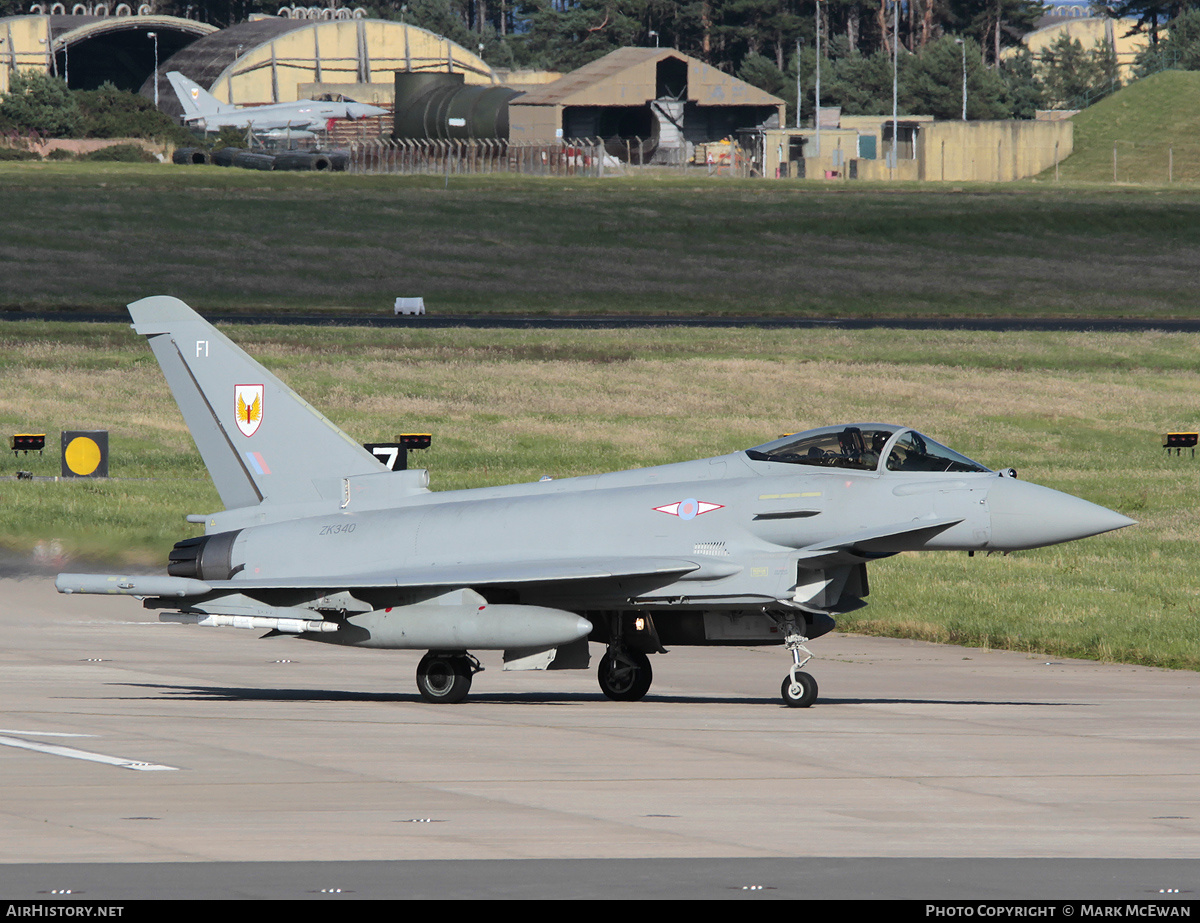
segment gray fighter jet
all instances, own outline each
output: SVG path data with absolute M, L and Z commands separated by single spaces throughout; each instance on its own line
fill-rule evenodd
M 260 131 L 287 129 L 303 130 L 311 128 L 327 129 L 329 121 L 339 119 L 359 119 L 383 115 L 387 111 L 382 108 L 349 100 L 300 100 L 296 102 L 247 107 L 240 107 L 219 101 L 196 83 L 177 71 L 171 71 L 166 75 L 183 108 L 185 123 L 207 131 L 215 132 L 227 127 Z
M 783 644 L 793 661 L 780 689 L 786 705 L 806 708 L 817 696 L 817 682 L 801 669 L 811 656 L 805 643 L 835 628 L 834 615 L 866 605 L 868 562 L 909 550 L 1012 551 L 1069 541 L 1132 525 L 1133 520 L 1090 502 L 993 471 L 907 427 L 875 423 L 833 426 L 790 435 L 730 455 L 657 467 L 491 488 L 430 492 L 426 470 L 392 471 L 175 297 L 157 296 L 129 305 L 135 331 L 148 338 L 226 509 L 188 520 L 205 526 L 204 534 L 175 544 L 166 576 L 61 574 L 58 591 L 138 596 L 165 621 L 248 628 L 335 644 L 428 651 L 417 668 L 417 689 L 431 703 L 463 700 L 481 664 L 469 651 L 504 650 L 505 669 L 586 668 L 589 640 L 606 646 L 597 671 L 601 689 L 611 700 L 639 700 L 651 686 L 650 654 L 687 644 Z

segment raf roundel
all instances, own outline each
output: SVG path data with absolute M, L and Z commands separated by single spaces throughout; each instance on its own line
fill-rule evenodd
M 684 500 L 654 508 L 657 511 L 677 516 L 685 521 L 693 519 L 698 515 L 723 508 L 723 505 L 704 501 L 699 501 L 694 498 L 689 498 Z

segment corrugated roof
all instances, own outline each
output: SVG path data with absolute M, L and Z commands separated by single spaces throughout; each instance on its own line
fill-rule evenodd
M 700 105 L 731 105 L 780 106 L 784 101 L 674 49 L 628 47 L 616 50 L 542 87 L 532 89 L 513 101 L 513 105 L 595 105 L 597 94 L 611 95 L 610 104 L 634 105 L 646 103 L 657 96 L 654 70 L 648 66 L 670 57 L 688 63 L 688 99 Z
M 521 104 L 548 105 L 565 104 L 565 100 L 574 93 L 604 81 L 636 65 L 669 57 L 677 57 L 687 61 L 686 56 L 668 49 L 626 47 L 614 51 L 540 88 L 529 91 L 520 99 Z
M 173 70 L 178 71 L 208 90 L 229 65 L 251 50 L 285 33 L 317 25 L 317 21 L 274 17 L 267 17 L 262 19 L 240 23 L 203 37 L 170 57 L 159 67 L 160 93 L 160 108 L 169 115 L 182 116 L 182 108 L 165 78 L 166 73 Z M 141 93 L 147 94 L 145 86 Z
M 60 15 L 56 14 L 47 17 L 52 38 L 56 38 L 65 33 L 95 21 L 99 21 L 102 17 L 91 15 Z

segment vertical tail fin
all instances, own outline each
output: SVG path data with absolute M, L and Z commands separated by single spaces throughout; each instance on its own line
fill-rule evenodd
M 230 510 L 264 503 L 298 503 L 332 498 L 342 478 L 387 470 L 374 457 L 179 299 L 156 295 L 128 305 L 136 333 L 146 336 L 225 506 Z
M 166 76 L 183 108 L 185 121 L 191 121 L 208 116 L 235 110 L 237 108 L 229 104 L 222 103 L 196 83 L 177 71 L 170 71 Z

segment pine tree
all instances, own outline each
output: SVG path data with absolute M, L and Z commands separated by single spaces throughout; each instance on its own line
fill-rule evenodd
M 49 137 L 63 138 L 77 137 L 80 125 L 80 114 L 76 102 L 64 80 L 42 72 L 32 71 L 17 71 L 11 75 L 9 89 L 0 103 L 0 125 L 21 131 L 36 132 Z

